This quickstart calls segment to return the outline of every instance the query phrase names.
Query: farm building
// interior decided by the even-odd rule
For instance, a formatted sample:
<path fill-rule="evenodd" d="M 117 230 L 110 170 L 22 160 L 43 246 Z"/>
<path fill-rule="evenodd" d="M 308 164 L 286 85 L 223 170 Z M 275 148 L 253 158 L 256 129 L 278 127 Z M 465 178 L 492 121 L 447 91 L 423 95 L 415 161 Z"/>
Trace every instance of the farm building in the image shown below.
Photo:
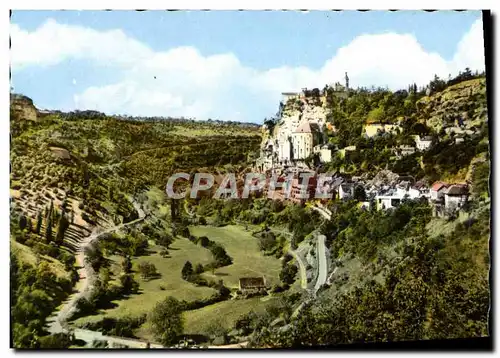
<path fill-rule="evenodd" d="M 240 278 L 239 281 L 239 289 L 244 292 L 244 291 L 255 290 L 265 289 L 265 278 L 263 277 L 248 277 L 244 278 Z"/>

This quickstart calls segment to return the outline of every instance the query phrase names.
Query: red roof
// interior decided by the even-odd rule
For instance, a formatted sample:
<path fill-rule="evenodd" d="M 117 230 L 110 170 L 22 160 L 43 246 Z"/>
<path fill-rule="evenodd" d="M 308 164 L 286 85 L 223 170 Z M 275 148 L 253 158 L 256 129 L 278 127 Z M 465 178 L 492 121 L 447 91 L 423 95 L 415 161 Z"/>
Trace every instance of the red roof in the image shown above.
<path fill-rule="evenodd" d="M 440 181 L 436 182 L 432 185 L 432 190 L 434 191 L 438 191 L 442 189 L 447 187 L 447 184 L 443 182 L 438 182 Z"/>

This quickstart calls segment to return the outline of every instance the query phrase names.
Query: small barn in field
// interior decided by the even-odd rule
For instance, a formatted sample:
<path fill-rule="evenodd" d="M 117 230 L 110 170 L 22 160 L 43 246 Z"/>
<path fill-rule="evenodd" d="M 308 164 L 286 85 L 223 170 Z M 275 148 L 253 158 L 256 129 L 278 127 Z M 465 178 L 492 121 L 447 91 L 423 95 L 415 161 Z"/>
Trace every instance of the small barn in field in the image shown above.
<path fill-rule="evenodd" d="M 247 277 L 245 278 L 240 278 L 239 281 L 239 288 L 242 292 L 246 292 L 256 290 L 265 289 L 266 285 L 265 278 L 263 277 Z"/>

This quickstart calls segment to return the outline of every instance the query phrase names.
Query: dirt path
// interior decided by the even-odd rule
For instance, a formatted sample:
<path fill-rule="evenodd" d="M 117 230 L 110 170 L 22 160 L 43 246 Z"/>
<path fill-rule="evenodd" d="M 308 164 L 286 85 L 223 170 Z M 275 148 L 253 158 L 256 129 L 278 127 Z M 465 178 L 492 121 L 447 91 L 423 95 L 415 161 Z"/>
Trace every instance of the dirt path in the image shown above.
<path fill-rule="evenodd" d="M 133 221 L 114 226 L 105 230 L 98 228 L 94 229 L 91 234 L 83 239 L 79 244 L 77 249 L 76 262 L 78 268 L 79 280 L 76 284 L 75 288 L 76 292 L 71 295 L 62 305 L 57 313 L 46 320 L 49 325 L 48 330 L 51 333 L 58 333 L 68 331 L 68 326 L 67 322 L 77 310 L 77 303 L 79 299 L 87 296 L 91 291 L 94 276 L 94 272 L 91 266 L 85 260 L 85 248 L 91 244 L 95 240 L 104 234 L 110 233 L 130 225 L 136 224 L 145 218 L 145 214 L 139 204 L 133 202 L 134 207 L 139 214 L 139 218 Z"/>
<path fill-rule="evenodd" d="M 73 332 L 76 339 L 91 343 L 91 342 L 96 341 L 106 341 L 110 345 L 116 344 L 128 346 L 130 348 L 147 348 L 147 342 L 130 338 L 119 337 L 111 336 L 106 336 L 99 332 L 87 330 L 79 329 L 75 329 Z M 165 347 L 159 344 L 150 343 L 150 348 L 154 348 L 156 349 Z"/>
<path fill-rule="evenodd" d="M 241 343 L 233 344 L 218 346 L 208 346 L 209 349 L 237 349 L 246 348 L 246 347 L 248 344 L 248 342 L 243 342 Z"/>
<path fill-rule="evenodd" d="M 324 209 L 324 208 L 312 205 L 310 207 L 314 210 L 320 213 L 325 219 L 330 220 L 331 220 L 331 212 L 327 211 L 327 209 Z"/>
<path fill-rule="evenodd" d="M 307 284 L 306 267 L 300 256 L 301 255 L 298 255 L 296 251 L 292 250 L 287 251 L 294 257 L 297 262 L 299 266 L 299 270 L 301 279 L 301 285 L 302 289 L 306 290 L 307 288 Z"/>

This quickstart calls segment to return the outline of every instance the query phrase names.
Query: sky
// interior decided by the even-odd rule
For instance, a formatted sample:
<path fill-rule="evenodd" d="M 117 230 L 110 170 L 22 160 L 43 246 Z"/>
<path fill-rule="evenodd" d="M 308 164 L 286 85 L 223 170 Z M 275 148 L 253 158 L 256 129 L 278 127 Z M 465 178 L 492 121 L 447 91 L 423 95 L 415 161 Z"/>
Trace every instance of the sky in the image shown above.
<path fill-rule="evenodd" d="M 409 83 L 426 84 L 436 75 L 445 78 L 467 68 L 482 71 L 485 66 L 481 11 L 444 11 L 434 12 L 412 11 L 340 11 L 142 11 L 13 11 L 11 19 L 11 85 L 15 92 L 30 96 L 38 108 L 68 111 L 91 109 L 113 114 L 164 116 L 241 121 L 260 123 L 277 112 L 282 92 L 297 91 L 304 87 L 312 88 L 343 81 L 345 71 L 349 75 L 351 87 L 383 86 L 395 90 L 407 88 Z"/>

